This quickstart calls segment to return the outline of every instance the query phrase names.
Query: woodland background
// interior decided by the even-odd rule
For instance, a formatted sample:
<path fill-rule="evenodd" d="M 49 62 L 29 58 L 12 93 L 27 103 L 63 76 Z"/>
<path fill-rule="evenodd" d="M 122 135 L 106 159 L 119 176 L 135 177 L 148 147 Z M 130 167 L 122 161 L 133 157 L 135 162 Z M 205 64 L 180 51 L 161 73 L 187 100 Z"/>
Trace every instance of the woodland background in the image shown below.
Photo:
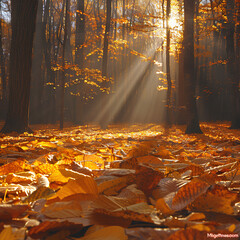
<path fill-rule="evenodd" d="M 239 4 L 238 0 L 185 1 L 158 1 L 117 0 L 111 1 L 91 0 L 35 1 L 33 5 L 25 1 L 9 1 L 1 0 L 0 55 L 1 63 L 0 108 L 0 116 L 2 120 L 9 119 L 5 130 L 21 132 L 27 129 L 28 123 L 55 123 L 59 120 L 62 128 L 64 120 L 79 124 L 98 122 L 105 129 L 109 123 L 164 123 L 168 125 L 189 123 L 189 132 L 200 132 L 197 121 L 210 121 L 225 120 L 232 121 L 232 128 L 239 128 L 240 119 L 239 94 Z M 12 31 L 17 33 L 13 36 L 12 52 L 10 45 Z M 35 34 L 32 51 L 32 40 L 35 27 Z M 26 31 L 32 32 L 30 36 Z"/>

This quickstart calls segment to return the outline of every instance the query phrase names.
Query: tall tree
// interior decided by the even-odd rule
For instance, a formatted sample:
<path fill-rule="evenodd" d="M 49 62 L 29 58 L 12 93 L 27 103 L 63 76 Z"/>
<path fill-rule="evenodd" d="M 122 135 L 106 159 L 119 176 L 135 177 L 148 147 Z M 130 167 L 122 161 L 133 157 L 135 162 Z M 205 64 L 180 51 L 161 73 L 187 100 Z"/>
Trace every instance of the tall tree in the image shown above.
<path fill-rule="evenodd" d="M 67 17 L 69 9 L 68 10 L 69 4 L 69 0 L 66 0 L 65 13 L 65 20 L 64 37 L 62 49 L 62 68 L 61 85 L 61 91 L 60 108 L 60 129 L 63 129 L 64 125 L 64 108 L 65 100 L 64 102 L 65 94 L 65 54 L 67 41 L 68 23 L 68 17 Z"/>
<path fill-rule="evenodd" d="M 187 127 L 185 133 L 189 134 L 194 133 L 202 133 L 201 129 L 200 129 L 198 116 L 196 99 L 195 94 L 196 83 L 194 71 L 194 18 L 195 0 L 184 0 L 184 26 L 183 45 L 184 67 L 184 81 L 185 85 L 184 85 L 186 97 L 187 101 L 186 100 L 187 118 Z"/>
<path fill-rule="evenodd" d="M 84 67 L 84 52 L 85 32 L 85 15 L 84 10 L 85 1 L 83 0 L 77 0 L 76 24 L 75 43 L 75 51 L 76 49 L 75 56 L 75 64 L 80 68 L 78 69 L 83 69 Z M 75 123 L 77 123 L 81 125 L 83 124 L 83 113 L 84 101 L 83 97 L 84 91 L 84 83 L 83 85 L 84 78 L 84 74 L 81 74 L 81 80 L 78 86 L 77 87 L 81 97 L 80 99 L 77 99 L 77 97 L 74 97 L 74 111 L 73 115 L 74 115 L 73 119 Z"/>
<path fill-rule="evenodd" d="M 44 83 L 42 71 L 43 51 L 43 44 L 45 33 L 46 28 L 45 30 L 44 24 L 42 20 L 43 14 L 43 2 L 42 0 L 38 0 L 38 7 L 36 25 L 36 30 L 35 37 L 33 45 L 33 49 L 32 70 L 31 92 L 30 97 L 30 123 L 41 123 L 43 116 L 42 111 L 43 113 L 43 95 Z M 45 7 L 45 11 L 46 13 L 46 9 Z"/>
<path fill-rule="evenodd" d="M 236 66 L 236 57 L 234 43 L 235 41 L 234 36 L 235 26 L 234 17 L 235 1 L 233 0 L 227 0 L 226 4 L 227 22 L 227 26 L 226 47 L 227 57 L 228 61 L 227 66 L 227 70 L 229 81 L 231 81 L 232 87 L 232 119 L 231 128 L 235 129 L 239 129 L 240 127 L 240 102 L 239 81 L 239 75 L 236 74 L 237 69 Z M 239 3 L 236 2 L 237 8 Z"/>
<path fill-rule="evenodd" d="M 10 56 L 10 65 L 9 80 L 10 84 L 9 95 L 9 102 L 7 116 L 5 124 L 2 130 L 0 130 L 4 133 L 15 132 L 21 133 L 27 131 L 31 131 L 28 125 L 29 116 L 28 113 L 29 109 L 30 87 L 31 77 L 32 55 L 33 42 L 37 12 L 38 0 L 11 0 L 11 14 L 12 34 Z"/>
<path fill-rule="evenodd" d="M 3 45 L 2 41 L 3 35 L 3 29 L 2 22 L 3 24 L 2 11 L 1 7 L 2 5 L 2 0 L 0 0 L 0 31 L 0 59 L 1 71 L 1 75 L 2 89 L 3 103 L 7 102 L 6 101 L 7 96 L 6 85 L 6 81 L 5 64 L 5 59 L 3 49 Z"/>
<path fill-rule="evenodd" d="M 106 22 L 104 38 L 103 56 L 102 67 L 102 74 L 103 76 L 107 76 L 107 72 L 108 58 L 108 49 L 109 35 L 110 31 L 111 15 L 111 0 L 107 0 L 107 13 Z"/>
<path fill-rule="evenodd" d="M 171 9 L 171 0 L 167 0 L 166 18 L 167 22 L 166 31 L 166 66 L 167 84 L 168 88 L 167 89 L 167 98 L 166 117 L 166 125 L 169 126 L 171 125 L 171 118 L 170 120 L 171 112 L 171 93 L 172 87 L 170 71 L 170 25 L 169 25 Z"/>

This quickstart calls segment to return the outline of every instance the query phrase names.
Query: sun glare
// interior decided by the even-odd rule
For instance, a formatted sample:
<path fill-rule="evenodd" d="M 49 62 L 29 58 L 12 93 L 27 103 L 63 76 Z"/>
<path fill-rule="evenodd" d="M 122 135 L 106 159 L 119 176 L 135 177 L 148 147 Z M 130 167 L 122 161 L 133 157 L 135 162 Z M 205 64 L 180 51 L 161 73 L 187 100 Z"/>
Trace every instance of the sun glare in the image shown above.
<path fill-rule="evenodd" d="M 169 20 L 169 24 L 170 28 L 175 28 L 178 24 L 178 23 L 175 17 L 171 17 Z"/>

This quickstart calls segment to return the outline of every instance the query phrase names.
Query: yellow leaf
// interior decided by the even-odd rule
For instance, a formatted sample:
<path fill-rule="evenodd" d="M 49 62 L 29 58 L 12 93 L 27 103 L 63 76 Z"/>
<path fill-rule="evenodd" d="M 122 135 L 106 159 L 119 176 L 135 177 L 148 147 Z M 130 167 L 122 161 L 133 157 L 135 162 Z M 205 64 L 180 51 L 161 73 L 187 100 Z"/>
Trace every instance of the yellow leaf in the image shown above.
<path fill-rule="evenodd" d="M 93 178 L 89 176 L 82 174 L 81 175 L 81 176 L 75 180 L 70 179 L 68 183 L 61 188 L 56 194 L 53 198 L 58 197 L 59 199 L 63 199 L 72 195 L 77 194 L 88 194 L 96 196 L 98 195 L 98 190 L 97 185 Z"/>
<path fill-rule="evenodd" d="M 8 227 L 5 228 L 5 230 L 4 228 L 0 234 L 0 240 L 17 240 L 15 236 L 13 235 L 12 231 L 12 227 L 10 226 Z"/>

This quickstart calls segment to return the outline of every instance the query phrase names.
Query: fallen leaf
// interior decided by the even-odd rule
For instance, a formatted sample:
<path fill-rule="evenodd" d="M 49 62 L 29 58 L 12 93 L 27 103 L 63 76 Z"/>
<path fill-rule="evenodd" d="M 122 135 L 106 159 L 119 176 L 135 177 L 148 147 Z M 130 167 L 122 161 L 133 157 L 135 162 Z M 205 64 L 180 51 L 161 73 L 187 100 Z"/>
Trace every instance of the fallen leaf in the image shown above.
<path fill-rule="evenodd" d="M 6 164 L 2 166 L 0 166 L 0 175 L 5 175 L 11 173 L 15 173 L 24 171 L 26 167 L 26 164 L 24 160 L 19 160 L 9 163 Z"/>
<path fill-rule="evenodd" d="M 12 228 L 13 227 L 9 226 L 5 228 L 1 231 L 0 236 L 0 240 L 17 240 L 17 239 L 12 232 Z"/>
<path fill-rule="evenodd" d="M 119 190 L 120 190 L 125 187 L 129 184 L 133 182 L 133 176 L 131 175 L 127 175 L 127 176 L 115 178 L 116 179 L 105 181 L 103 182 L 98 185 L 98 189 L 99 193 L 104 193 L 106 195 L 117 195 Z"/>
<path fill-rule="evenodd" d="M 61 188 L 54 196 L 52 199 L 54 198 L 58 198 L 61 200 L 67 197 L 71 197 L 72 195 L 79 194 L 83 194 L 88 195 L 92 197 L 97 197 L 98 193 L 98 188 L 96 183 L 93 178 L 87 175 L 81 174 L 82 175 L 78 178 L 74 180 L 70 179 L 68 183 Z"/>
<path fill-rule="evenodd" d="M 20 205 L 4 204 L 0 204 L 0 220 L 6 221 L 7 220 L 11 220 L 13 218 L 19 218 L 24 217 L 24 216 L 28 209 L 29 210 L 30 210 L 30 206 L 25 204 Z"/>
<path fill-rule="evenodd" d="M 206 240 L 207 238 L 207 232 L 205 231 L 200 231 L 195 229 L 189 228 L 187 229 L 178 231 L 171 235 L 167 240 L 192 240 L 196 239 Z"/>
<path fill-rule="evenodd" d="M 62 230 L 69 230 L 69 235 L 75 232 L 77 232 L 81 230 L 82 226 L 81 224 L 74 224 L 70 222 L 66 221 L 61 222 L 53 221 L 44 221 L 37 226 L 33 227 L 29 230 L 28 235 L 29 236 L 32 238 L 37 239 L 42 238 L 47 236 L 52 235 Z"/>
<path fill-rule="evenodd" d="M 179 190 L 174 197 L 172 201 L 171 209 L 178 211 L 184 208 L 189 204 L 195 200 L 195 199 L 201 195 L 206 192 L 209 187 L 209 184 L 200 180 L 192 180 L 192 181 L 188 183 L 181 188 Z"/>
<path fill-rule="evenodd" d="M 86 215 L 85 214 L 90 207 L 90 202 L 85 202 L 77 200 L 75 200 L 73 201 L 63 202 L 59 202 L 53 203 L 47 206 L 42 209 L 42 213 L 46 216 L 50 218 L 58 218 L 63 219 L 61 218 L 67 219 L 65 218 L 83 217 Z"/>
<path fill-rule="evenodd" d="M 102 240 L 100 239 L 109 240 L 127 240 L 128 238 L 123 227 L 117 226 L 109 226 L 111 227 L 106 227 L 91 233 L 90 233 L 85 236 L 81 238 L 77 238 L 75 239 L 84 240 Z"/>
<path fill-rule="evenodd" d="M 159 171 L 158 171 L 146 166 L 139 166 L 139 167 L 136 172 L 136 181 L 137 187 L 143 191 L 146 195 L 150 195 L 152 191 L 158 184 L 161 179 L 162 177 L 163 179 L 163 173 L 162 173 Z"/>
<path fill-rule="evenodd" d="M 51 189 L 47 187 L 43 187 L 45 186 L 41 187 L 40 187 L 30 195 L 22 202 L 27 203 L 31 203 L 39 199 L 47 199 L 51 197 L 55 194 L 55 193 L 56 192 Z"/>
<path fill-rule="evenodd" d="M 225 187 L 219 185 L 215 185 L 212 190 L 211 188 L 205 193 L 197 198 L 189 207 L 192 211 L 205 211 L 210 212 L 208 211 L 215 212 L 229 214 L 229 215 L 234 214 L 234 203 L 238 201 L 239 197 L 237 193 L 231 192 Z"/>

